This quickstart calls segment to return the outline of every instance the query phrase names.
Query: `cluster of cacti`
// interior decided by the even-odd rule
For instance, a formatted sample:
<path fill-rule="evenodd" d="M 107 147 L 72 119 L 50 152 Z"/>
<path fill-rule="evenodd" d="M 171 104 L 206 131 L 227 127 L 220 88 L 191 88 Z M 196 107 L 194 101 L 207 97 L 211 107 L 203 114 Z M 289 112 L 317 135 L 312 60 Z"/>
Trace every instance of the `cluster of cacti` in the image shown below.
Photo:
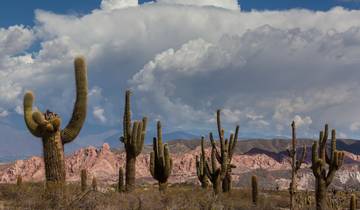
<path fill-rule="evenodd" d="M 33 109 L 34 96 L 31 92 L 27 92 L 24 97 L 24 119 L 27 127 L 34 136 L 42 138 L 46 180 L 46 186 L 63 186 L 65 182 L 65 172 L 64 145 L 73 141 L 79 133 L 84 123 L 86 117 L 88 84 L 87 83 L 87 70 L 84 58 L 78 57 L 74 63 L 76 83 L 76 99 L 71 119 L 65 128 L 61 129 L 61 119 L 57 114 L 47 110 L 43 113 Z M 215 195 L 222 191 L 228 193 L 231 189 L 231 171 L 235 166 L 231 164 L 232 158 L 238 138 L 239 126 L 237 125 L 234 133 L 231 133 L 229 139 L 224 138 L 225 132 L 221 124 L 221 111 L 217 109 L 217 129 L 219 137 L 219 143 L 217 147 L 213 134 L 209 133 L 211 145 L 211 158 L 206 159 L 203 136 L 201 140 L 201 154 L 196 157 L 196 172 L 202 188 L 206 188 L 211 181 Z M 325 125 L 325 130 L 320 132 L 319 142 L 314 142 L 312 149 L 312 170 L 316 180 L 315 187 L 316 206 L 317 210 L 328 209 L 326 201 L 328 187 L 331 183 L 337 170 L 341 167 L 344 157 L 344 153 L 336 150 L 336 132 L 332 129 L 331 136 L 330 152 L 327 148 L 328 132 L 328 125 Z M 131 191 L 135 188 L 135 172 L 136 158 L 143 150 L 147 124 L 147 118 L 137 121 L 131 122 L 130 98 L 131 92 L 126 90 L 123 123 L 123 136 L 119 139 L 124 143 L 126 154 L 126 161 L 125 180 L 123 168 L 119 168 L 118 192 Z M 167 144 L 162 144 L 162 136 L 161 123 L 157 121 L 157 136 L 153 141 L 153 150 L 150 155 L 150 174 L 159 182 L 159 191 L 164 191 L 167 187 L 167 181 L 172 171 L 172 161 Z M 292 148 L 288 151 L 291 162 L 291 182 L 289 187 L 290 199 L 290 209 L 294 209 L 296 190 L 296 179 L 297 173 L 306 157 L 306 146 L 302 150 L 300 158 L 297 157 L 296 132 L 295 122 L 292 122 Z M 256 176 L 252 176 L 251 182 L 252 190 L 252 201 L 256 206 L 258 198 L 258 185 Z M 85 168 L 81 172 L 81 191 L 87 191 L 87 172 Z M 352 195 L 349 209 L 356 209 L 356 196 Z M 92 189 L 97 190 L 97 180 L 93 176 Z M 22 177 L 18 175 L 17 180 L 18 187 L 22 182 Z"/>
<path fill-rule="evenodd" d="M 221 111 L 217 109 L 217 128 L 219 137 L 220 145 L 220 153 L 218 150 L 212 133 L 210 132 L 209 136 L 211 143 L 212 147 L 214 150 L 215 156 L 218 162 L 220 163 L 221 167 L 221 172 L 222 188 L 223 192 L 229 192 L 231 189 L 231 171 L 235 166 L 231 164 L 231 162 L 235 147 L 238 139 L 239 125 L 237 125 L 235 130 L 235 134 L 231 133 L 229 139 L 225 139 L 224 134 L 224 130 L 221 125 Z"/>
<path fill-rule="evenodd" d="M 84 192 L 87 190 L 87 171 L 86 169 L 82 169 L 81 172 L 81 191 Z"/>
<path fill-rule="evenodd" d="M 341 166 L 343 162 L 344 157 L 344 153 L 336 150 L 336 133 L 335 129 L 332 130 L 331 135 L 331 141 L 330 152 L 328 152 L 326 143 L 328 138 L 328 124 L 325 125 L 325 130 L 320 132 L 319 141 L 314 143 L 312 147 L 312 170 L 315 177 L 315 185 L 316 209 L 321 210 L 328 209 L 326 201 L 327 191 L 328 186 L 330 185 L 334 177 L 336 172 Z"/>
<path fill-rule="evenodd" d="M 153 142 L 153 150 L 150 154 L 150 172 L 153 178 L 157 180 L 159 185 L 159 191 L 163 191 L 167 189 L 167 181 L 171 173 L 172 167 L 172 158 L 170 157 L 170 153 L 167 144 L 163 144 L 162 141 L 162 133 L 161 124 L 159 120 L 157 123 L 157 137 L 158 138 L 154 137 Z"/>
<path fill-rule="evenodd" d="M 119 168 L 118 180 L 118 184 L 117 191 L 119 192 L 123 192 L 125 191 L 124 182 L 124 172 L 122 167 Z"/>
<path fill-rule="evenodd" d="M 296 137 L 296 126 L 294 120 L 291 125 L 292 129 L 292 147 L 289 151 L 288 149 L 288 154 L 291 159 L 291 180 L 289 188 L 290 200 L 290 210 L 294 210 L 295 201 L 295 197 L 297 185 L 296 183 L 297 173 L 301 166 L 304 162 L 306 157 L 306 146 L 303 147 L 301 155 L 299 159 L 297 158 Z"/>
<path fill-rule="evenodd" d="M 251 178 L 251 183 L 252 191 L 251 196 L 252 194 L 252 203 L 255 205 L 257 205 L 258 201 L 258 183 L 257 178 L 254 174 Z"/>
<path fill-rule="evenodd" d="M 51 185 L 62 186 L 65 182 L 65 173 L 64 150 L 64 145 L 74 140 L 79 133 L 86 118 L 87 100 L 87 92 L 88 88 L 87 83 L 87 74 L 86 65 L 83 58 L 80 57 L 75 59 L 76 94 L 76 100 L 71 118 L 67 126 L 62 130 L 60 129 L 61 119 L 57 114 L 49 111 L 42 113 L 38 111 L 33 111 L 33 103 L 34 97 L 31 92 L 27 92 L 24 97 L 24 117 L 26 125 L 29 130 L 34 136 L 42 138 L 45 167 L 45 171 L 47 186 Z"/>
<path fill-rule="evenodd" d="M 131 92 L 127 89 L 125 96 L 125 104 L 123 120 L 123 136 L 119 139 L 125 144 L 126 158 L 126 191 L 133 191 L 135 184 L 135 172 L 136 158 L 141 152 L 143 148 L 146 131 L 147 122 L 147 118 L 145 116 L 141 121 L 137 121 L 131 122 L 130 98 Z"/>
<path fill-rule="evenodd" d="M 204 142 L 204 137 L 202 137 L 201 140 L 201 152 L 200 157 L 198 156 L 196 156 L 196 168 L 197 176 L 201 184 L 201 187 L 205 189 L 208 187 L 208 178 L 206 174 L 206 161 L 205 157 Z"/>

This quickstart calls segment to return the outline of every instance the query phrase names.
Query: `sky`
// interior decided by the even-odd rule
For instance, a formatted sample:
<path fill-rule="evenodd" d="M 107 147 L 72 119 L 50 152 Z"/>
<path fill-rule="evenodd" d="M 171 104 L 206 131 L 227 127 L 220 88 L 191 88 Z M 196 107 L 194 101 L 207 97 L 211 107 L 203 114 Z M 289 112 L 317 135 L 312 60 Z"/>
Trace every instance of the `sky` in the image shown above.
<path fill-rule="evenodd" d="M 70 117 L 74 99 L 73 58 L 78 55 L 85 55 L 89 70 L 89 103 L 87 120 L 81 135 L 86 136 L 114 130 L 121 130 L 124 92 L 127 88 L 133 90 L 132 105 L 133 118 L 138 119 L 145 115 L 150 118 L 149 130 L 153 130 L 157 120 L 162 120 L 164 132 L 183 131 L 199 135 L 205 135 L 215 128 L 215 111 L 222 108 L 223 124 L 230 132 L 239 123 L 242 136 L 261 137 L 290 136 L 290 121 L 296 121 L 299 136 L 315 138 L 325 123 L 329 123 L 331 128 L 336 128 L 339 138 L 360 138 L 360 73 L 359 69 L 360 59 L 360 1 L 354 0 L 320 1 L 316 4 L 309 0 L 276 0 L 272 1 L 246 0 L 238 2 L 234 0 L 160 0 L 146 3 L 133 0 L 81 0 L 75 1 L 65 0 L 61 2 L 40 0 L 25 1 L 15 0 L 3 0 L 0 11 L 0 122 L 19 130 L 25 130 L 22 118 L 22 98 L 26 90 L 34 90 L 36 107 L 41 110 L 51 109 L 61 115 L 65 124 Z"/>

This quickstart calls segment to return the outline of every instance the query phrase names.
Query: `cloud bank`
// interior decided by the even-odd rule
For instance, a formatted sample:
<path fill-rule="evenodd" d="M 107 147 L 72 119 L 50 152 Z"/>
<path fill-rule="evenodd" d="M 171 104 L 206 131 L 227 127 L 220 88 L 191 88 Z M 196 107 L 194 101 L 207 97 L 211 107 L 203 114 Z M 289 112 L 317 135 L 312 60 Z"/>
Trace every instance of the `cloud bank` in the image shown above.
<path fill-rule="evenodd" d="M 128 88 L 133 90 L 133 110 L 135 119 L 146 115 L 151 118 L 150 129 L 156 120 L 161 119 L 167 131 L 182 130 L 202 134 L 215 128 L 214 115 L 216 109 L 222 108 L 224 125 L 233 128 L 235 123 L 239 123 L 243 134 L 289 135 L 291 120 L 297 121 L 301 136 L 314 137 L 326 122 L 348 136 L 353 137 L 359 136 L 360 96 L 359 86 L 360 26 L 360 11 L 348 10 L 338 7 L 326 12 L 317 12 L 305 10 L 240 12 L 240 6 L 234 1 L 222 1 L 220 6 L 209 0 L 190 2 L 185 0 L 173 1 L 162 0 L 139 6 L 136 1 L 104 0 L 101 4 L 101 8 L 83 16 L 57 14 L 37 9 L 35 17 L 37 23 L 34 27 L 16 26 L 0 29 L 0 45 L 3 49 L 0 54 L 0 120 L 9 120 L 22 113 L 19 109 L 24 91 L 30 89 L 36 93 L 36 104 L 41 109 L 50 108 L 68 119 L 74 98 L 74 88 L 72 59 L 80 53 L 87 58 L 89 69 L 90 101 L 87 125 L 121 128 L 124 90 Z M 35 50 L 30 47 L 36 43 L 40 43 L 40 48 Z"/>

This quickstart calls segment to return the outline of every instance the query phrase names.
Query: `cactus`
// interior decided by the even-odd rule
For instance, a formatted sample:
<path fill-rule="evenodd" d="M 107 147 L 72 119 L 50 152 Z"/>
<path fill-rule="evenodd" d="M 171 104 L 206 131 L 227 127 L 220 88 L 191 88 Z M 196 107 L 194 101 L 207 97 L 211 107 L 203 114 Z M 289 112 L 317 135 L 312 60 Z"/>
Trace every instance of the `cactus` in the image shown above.
<path fill-rule="evenodd" d="M 201 152 L 200 157 L 198 156 L 196 156 L 196 169 L 198 178 L 201 184 L 202 188 L 206 189 L 208 186 L 208 178 L 205 171 L 206 165 L 205 155 L 204 144 L 204 138 L 202 135 L 201 142 Z"/>
<path fill-rule="evenodd" d="M 123 192 L 125 190 L 124 187 L 124 172 L 122 167 L 119 168 L 119 172 L 118 187 L 118 192 Z"/>
<path fill-rule="evenodd" d="M 16 183 L 17 187 L 21 187 L 22 185 L 22 177 L 23 176 L 19 175 L 17 177 Z"/>
<path fill-rule="evenodd" d="M 357 208 L 357 202 L 356 195 L 354 194 L 351 195 L 350 204 L 350 210 L 356 210 Z"/>
<path fill-rule="evenodd" d="M 87 187 L 87 171 L 86 169 L 82 169 L 81 172 L 81 191 L 84 192 L 86 191 Z"/>
<path fill-rule="evenodd" d="M 222 177 L 225 173 L 225 171 L 220 168 L 217 167 L 217 164 L 215 148 L 213 147 L 212 146 L 211 153 L 211 168 L 209 165 L 208 160 L 206 163 L 205 172 L 208 178 L 211 182 L 213 187 L 213 191 L 215 195 L 219 194 Z"/>
<path fill-rule="evenodd" d="M 64 186 L 65 180 L 64 145 L 74 140 L 80 132 L 86 117 L 87 97 L 88 88 L 87 81 L 87 70 L 84 58 L 79 57 L 75 59 L 74 66 L 75 66 L 76 88 L 76 99 L 71 119 L 68 124 L 64 129 L 60 130 L 61 118 L 56 114 L 49 111 L 42 113 L 38 111 L 33 111 L 33 105 L 34 97 L 31 92 L 27 92 L 24 97 L 24 118 L 27 128 L 34 136 L 42 138 L 44 159 L 45 165 L 46 184 L 49 189 L 51 185 L 56 186 Z"/>
<path fill-rule="evenodd" d="M 163 145 L 162 140 L 162 135 L 161 124 L 159 120 L 157 123 L 157 138 L 154 137 L 153 142 L 153 150 L 150 155 L 150 172 L 153 177 L 153 178 L 157 180 L 159 184 L 159 190 L 164 192 L 167 188 L 167 181 L 169 176 L 170 176 L 172 168 L 172 159 L 170 156 L 169 150 L 167 144 Z"/>
<path fill-rule="evenodd" d="M 328 209 L 326 202 L 327 187 L 331 184 L 336 172 L 342 165 L 344 157 L 344 153 L 336 150 L 336 132 L 334 128 L 331 133 L 331 138 L 330 155 L 326 148 L 326 144 L 328 137 L 328 126 L 326 123 L 324 131 L 321 131 L 319 137 L 319 142 L 314 142 L 312 149 L 312 164 L 311 168 L 315 177 L 315 185 L 316 209 L 321 210 Z"/>
<path fill-rule="evenodd" d="M 92 189 L 93 191 L 97 191 L 97 181 L 96 177 L 93 177 L 92 182 Z"/>
<path fill-rule="evenodd" d="M 147 118 L 145 116 L 141 121 L 137 121 L 131 122 L 130 99 L 131 92 L 127 89 L 125 96 L 125 106 L 123 120 L 123 136 L 119 139 L 125 144 L 126 156 L 126 191 L 130 192 L 134 189 L 135 183 L 135 170 L 136 158 L 141 152 L 143 148 L 146 131 L 147 122 Z"/>
<path fill-rule="evenodd" d="M 301 166 L 304 162 L 306 157 L 306 146 L 303 147 L 301 155 L 299 159 L 297 158 L 296 139 L 296 128 L 294 120 L 291 125 L 292 129 L 292 146 L 291 150 L 287 150 L 288 154 L 291 159 L 291 166 L 292 170 L 291 171 L 291 180 L 289 188 L 290 198 L 290 210 L 294 210 L 295 200 L 296 188 L 297 184 L 296 183 L 296 179 L 297 173 Z"/>
<path fill-rule="evenodd" d="M 254 174 L 251 179 L 252 193 L 252 203 L 255 205 L 257 205 L 258 201 L 258 185 L 257 178 Z"/>
<path fill-rule="evenodd" d="M 229 141 L 228 139 L 224 139 L 224 130 L 221 125 L 221 110 L 217 110 L 217 126 L 220 144 L 220 154 L 217 148 L 214 140 L 213 135 L 210 131 L 209 135 L 212 146 L 215 150 L 216 158 L 221 165 L 221 169 L 225 172 L 223 176 L 221 176 L 222 184 L 222 188 L 223 192 L 229 192 L 231 189 L 231 172 L 232 168 L 235 168 L 235 166 L 231 164 L 232 156 L 238 139 L 239 125 L 237 125 L 235 130 L 235 134 L 231 133 L 230 136 Z"/>

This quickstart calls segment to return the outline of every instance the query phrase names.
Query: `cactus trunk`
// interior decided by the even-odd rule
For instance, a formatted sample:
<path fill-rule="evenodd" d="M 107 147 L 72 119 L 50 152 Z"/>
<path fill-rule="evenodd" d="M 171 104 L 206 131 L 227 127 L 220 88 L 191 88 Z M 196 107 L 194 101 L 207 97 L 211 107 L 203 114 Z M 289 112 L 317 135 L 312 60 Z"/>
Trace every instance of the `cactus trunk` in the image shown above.
<path fill-rule="evenodd" d="M 228 174 L 227 172 L 222 182 L 222 188 L 223 192 L 228 192 L 230 191 L 232 187 L 232 182 L 231 184 L 232 180 L 231 175 L 228 171 Z"/>
<path fill-rule="evenodd" d="M 357 202 L 356 195 L 354 194 L 351 195 L 350 204 L 350 210 L 356 210 L 357 208 Z"/>
<path fill-rule="evenodd" d="M 82 169 L 81 172 L 81 191 L 84 192 L 87 190 L 87 173 L 86 169 Z"/>
<path fill-rule="evenodd" d="M 328 209 L 327 203 L 326 200 L 327 189 L 325 181 L 321 179 L 317 179 L 316 182 L 315 192 L 316 208 L 318 210 L 324 210 Z"/>
<path fill-rule="evenodd" d="M 122 167 L 120 167 L 119 170 L 118 186 L 118 192 L 123 192 L 124 190 L 124 172 Z"/>
<path fill-rule="evenodd" d="M 166 182 L 160 182 L 158 183 L 159 187 L 159 191 L 162 192 L 166 191 L 168 186 L 168 183 Z"/>
<path fill-rule="evenodd" d="M 258 199 L 258 185 L 257 178 L 256 176 L 252 176 L 251 182 L 252 190 L 252 201 L 254 205 L 257 205 Z"/>
<path fill-rule="evenodd" d="M 135 186 L 135 171 L 136 157 L 134 157 L 130 155 L 126 155 L 126 191 L 130 191 L 134 190 Z"/>
<path fill-rule="evenodd" d="M 59 131 L 50 135 L 43 137 L 43 154 L 44 158 L 45 168 L 46 181 L 49 182 L 53 182 L 47 184 L 51 184 L 62 185 L 65 183 L 65 169 L 64 152 L 63 145 L 61 141 L 60 133 Z"/>

